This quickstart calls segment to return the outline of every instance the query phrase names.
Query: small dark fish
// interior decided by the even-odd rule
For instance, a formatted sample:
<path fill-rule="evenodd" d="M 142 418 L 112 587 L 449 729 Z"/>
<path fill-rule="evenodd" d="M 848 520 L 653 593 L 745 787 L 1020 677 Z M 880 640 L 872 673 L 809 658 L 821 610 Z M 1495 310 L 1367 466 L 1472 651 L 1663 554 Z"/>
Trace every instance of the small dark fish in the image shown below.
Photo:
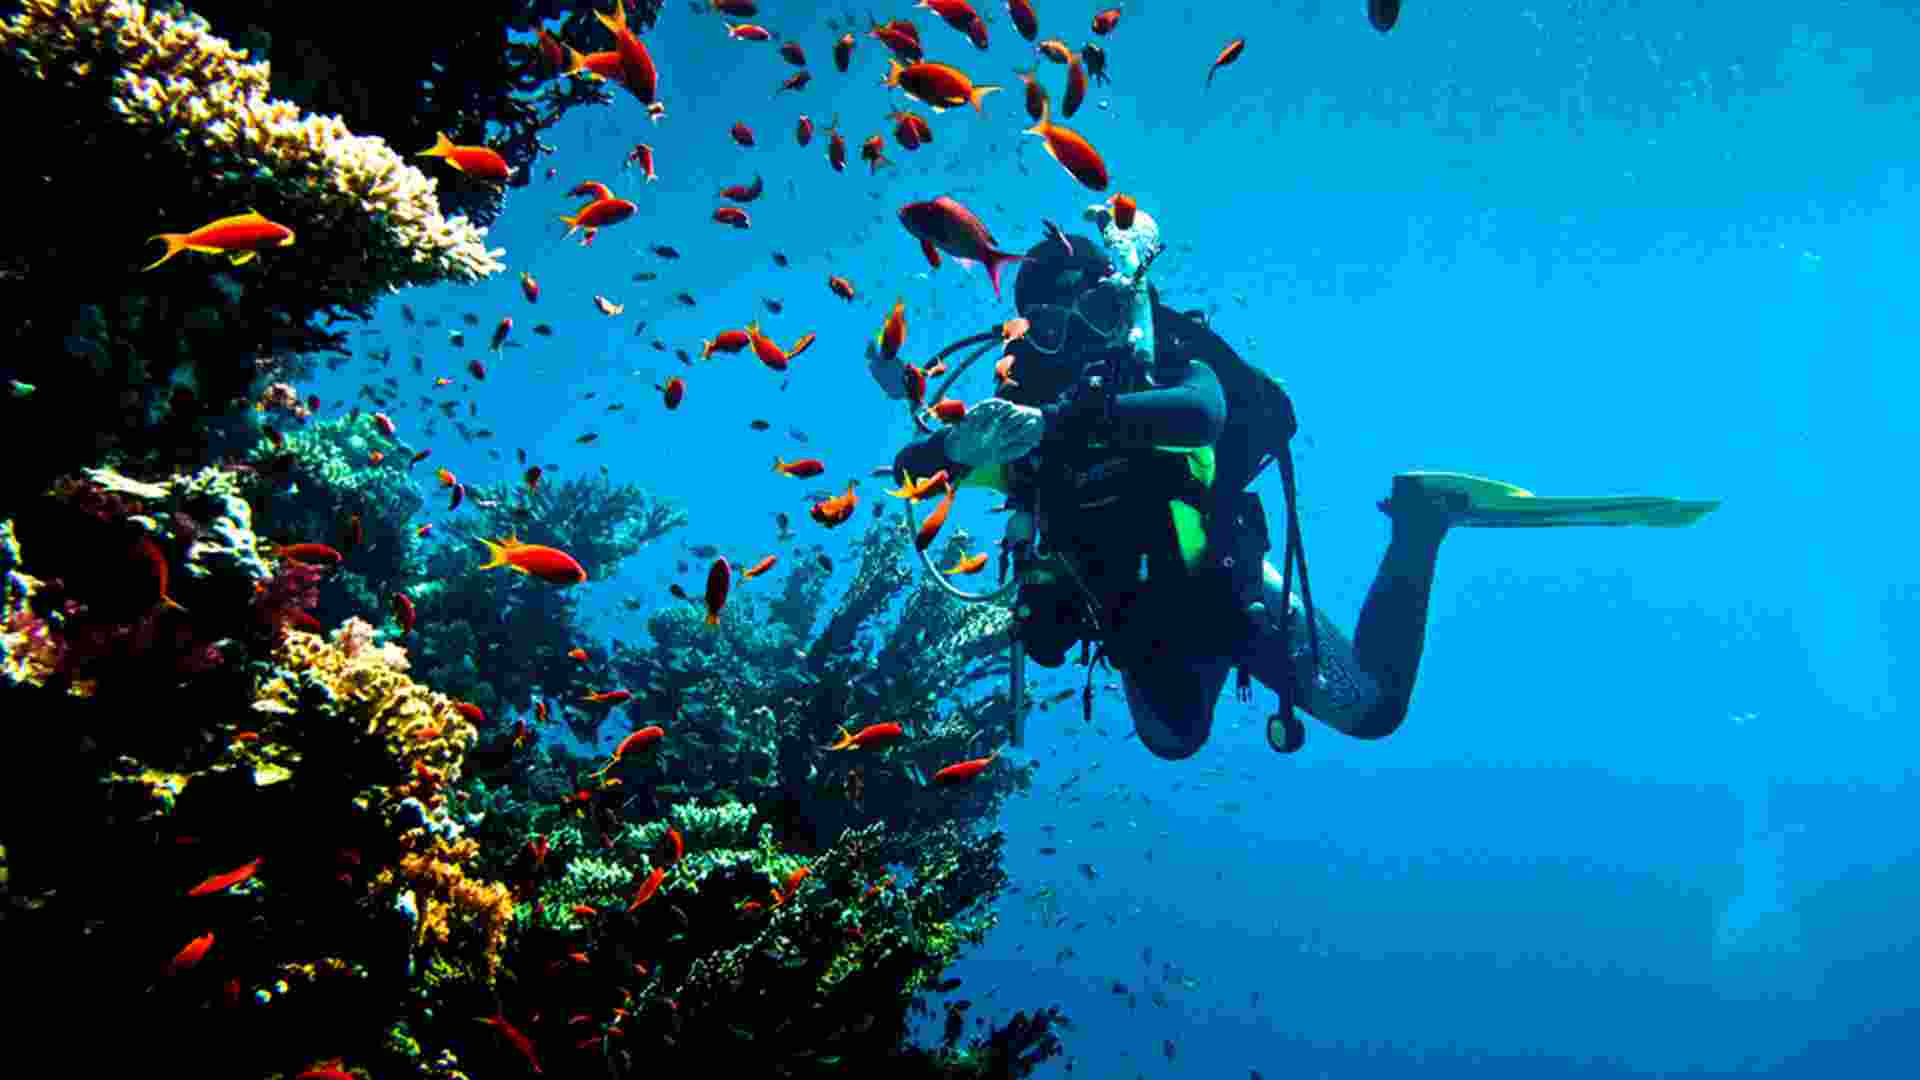
<path fill-rule="evenodd" d="M 690 308 L 696 306 L 696 301 L 690 293 L 684 292 L 679 292 L 675 297 L 678 302 Z"/>
<path fill-rule="evenodd" d="M 1083 875 L 1090 881 L 1098 881 L 1100 877 L 1099 871 L 1092 863 L 1081 863 L 1078 868 Z"/>
<path fill-rule="evenodd" d="M 948 978 L 932 985 L 931 989 L 937 992 L 945 993 L 956 989 L 962 984 L 962 980 L 958 978 Z"/>
<path fill-rule="evenodd" d="M 1111 992 L 1117 996 L 1127 996 L 1131 994 L 1130 989 L 1124 984 L 1116 980 L 1112 984 Z"/>
<path fill-rule="evenodd" d="M 770 422 L 760 419 L 750 420 L 750 429 L 756 431 L 765 431 L 770 429 Z"/>
<path fill-rule="evenodd" d="M 554 330 L 550 324 L 541 323 L 533 325 L 532 330 L 536 335 L 543 336 L 552 336 Z"/>
<path fill-rule="evenodd" d="M 1060 243 L 1065 250 L 1066 255 L 1071 257 L 1073 252 L 1071 242 L 1060 226 L 1044 218 L 1042 224 L 1047 237 Z"/>
<path fill-rule="evenodd" d="M 517 450 L 517 460 L 519 465 L 525 465 L 527 461 L 527 454 L 523 447 Z"/>
<path fill-rule="evenodd" d="M 1038 849 L 1039 854 L 1045 856 L 1052 856 L 1058 854 L 1058 849 L 1055 847 L 1042 847 Z"/>
<path fill-rule="evenodd" d="M 659 276 L 656 272 L 648 271 L 639 271 L 632 276 L 632 280 L 636 282 L 650 282 L 656 280 Z"/>
<path fill-rule="evenodd" d="M 684 574 L 691 572 L 690 564 L 683 560 L 678 560 L 676 564 L 678 572 Z"/>
<path fill-rule="evenodd" d="M 788 515 L 784 512 L 775 512 L 774 516 L 777 528 L 783 534 L 789 531 L 790 527 L 790 520 Z"/>
<path fill-rule="evenodd" d="M 712 545 L 688 545 L 686 550 L 695 558 L 704 560 L 714 558 L 719 555 L 719 549 Z"/>
<path fill-rule="evenodd" d="M 783 305 L 781 301 L 773 298 L 763 298 L 763 303 L 770 312 L 774 314 L 780 314 L 783 310 Z"/>
<path fill-rule="evenodd" d="M 596 433 L 590 432 L 577 437 L 575 441 L 579 444 L 586 445 L 594 443 L 599 437 Z"/>
<path fill-rule="evenodd" d="M 809 441 L 808 436 L 803 432 L 796 428 L 790 428 L 789 435 L 796 441 L 804 444 Z"/>
<path fill-rule="evenodd" d="M 784 268 L 790 264 L 787 256 L 780 252 L 775 251 L 771 253 L 772 259 L 776 266 Z"/>
<path fill-rule="evenodd" d="M 635 337 L 643 336 L 647 323 L 643 320 L 636 324 L 635 329 Z"/>
<path fill-rule="evenodd" d="M 666 344 L 661 339 L 655 339 L 649 343 L 654 350 L 663 352 L 667 350 Z"/>
<path fill-rule="evenodd" d="M 462 320 L 464 324 L 470 327 L 479 325 L 479 317 L 475 314 L 470 312 L 462 314 Z"/>
<path fill-rule="evenodd" d="M 687 351 L 681 347 L 674 350 L 677 358 L 685 365 L 692 366 L 692 361 Z"/>
<path fill-rule="evenodd" d="M 450 345 L 456 348 L 464 347 L 464 333 L 457 331 L 449 331 L 449 338 Z"/>
<path fill-rule="evenodd" d="M 415 311 L 409 305 L 403 304 L 401 310 L 403 321 L 406 325 L 414 325 L 416 321 Z"/>
<path fill-rule="evenodd" d="M 656 256 L 665 259 L 678 259 L 681 257 L 679 252 L 674 248 L 668 245 L 654 245 L 651 249 Z"/>
<path fill-rule="evenodd" d="M 669 585 L 669 593 L 679 600 L 688 601 L 691 599 L 682 586 L 676 583 Z"/>
<path fill-rule="evenodd" d="M 822 553 L 816 557 L 816 563 L 824 570 L 830 573 L 834 570 L 834 564 L 829 555 Z"/>

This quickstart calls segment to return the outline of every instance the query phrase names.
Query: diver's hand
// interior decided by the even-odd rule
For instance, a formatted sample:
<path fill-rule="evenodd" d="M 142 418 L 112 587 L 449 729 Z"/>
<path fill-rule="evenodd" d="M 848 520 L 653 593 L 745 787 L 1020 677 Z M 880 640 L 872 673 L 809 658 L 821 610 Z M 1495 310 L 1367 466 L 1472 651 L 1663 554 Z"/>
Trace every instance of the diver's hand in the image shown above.
<path fill-rule="evenodd" d="M 1051 440 L 1083 440 L 1111 417 L 1112 396 L 1105 377 L 1091 376 L 1080 379 L 1059 401 L 1042 408 L 1046 429 L 1046 437 Z"/>
<path fill-rule="evenodd" d="M 1021 405 L 996 397 L 978 403 L 957 423 L 946 430 L 945 449 L 949 460 L 971 467 L 984 467 L 1008 463 L 1025 456 L 1039 446 L 1047 431 L 1047 425 L 1041 409 Z"/>

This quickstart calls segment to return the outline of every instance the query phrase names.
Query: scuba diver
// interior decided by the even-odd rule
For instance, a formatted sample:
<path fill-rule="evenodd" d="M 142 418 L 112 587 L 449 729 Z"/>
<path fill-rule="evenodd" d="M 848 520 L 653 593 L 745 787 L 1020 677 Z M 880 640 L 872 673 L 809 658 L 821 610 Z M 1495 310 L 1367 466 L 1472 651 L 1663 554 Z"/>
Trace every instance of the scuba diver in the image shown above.
<path fill-rule="evenodd" d="M 1151 752 L 1168 760 L 1189 757 L 1206 743 L 1218 698 L 1236 667 L 1243 701 L 1254 678 L 1280 695 L 1280 707 L 1266 725 L 1270 746 L 1292 753 L 1306 738 L 1295 708 L 1354 738 L 1373 739 L 1391 735 L 1405 719 L 1423 649 L 1429 598 L 1440 544 L 1452 528 L 1692 523 L 1719 504 L 1646 497 L 1540 498 L 1510 485 L 1455 473 L 1401 473 L 1378 507 L 1391 521 L 1391 537 L 1350 639 L 1311 605 L 1289 442 L 1298 424 L 1280 383 L 1240 358 L 1199 316 L 1163 306 L 1146 275 L 1163 249 L 1155 220 L 1142 210 L 1122 229 L 1107 205 L 1089 208 L 1101 242 L 1047 224 L 1048 236 L 1020 261 L 1013 299 L 1026 328 L 1007 345 L 998 394 L 897 453 L 892 471 L 907 485 L 944 471 L 957 487 L 988 486 L 1007 493 L 1010 510 L 1001 573 L 1013 568 L 1014 608 L 1014 743 L 1021 743 L 1023 658 L 1056 668 L 1076 643 L 1089 670 L 1083 700 L 1090 717 L 1093 666 L 1104 659 L 1117 671 L 1138 736 Z M 1281 570 L 1264 559 L 1271 547 L 1264 508 L 1248 487 L 1269 461 L 1279 464 L 1287 514 Z M 899 368 L 874 356 L 873 374 L 890 396 L 902 397 Z M 966 339 L 936 357 L 983 338 L 982 351 L 999 345 L 997 334 Z"/>

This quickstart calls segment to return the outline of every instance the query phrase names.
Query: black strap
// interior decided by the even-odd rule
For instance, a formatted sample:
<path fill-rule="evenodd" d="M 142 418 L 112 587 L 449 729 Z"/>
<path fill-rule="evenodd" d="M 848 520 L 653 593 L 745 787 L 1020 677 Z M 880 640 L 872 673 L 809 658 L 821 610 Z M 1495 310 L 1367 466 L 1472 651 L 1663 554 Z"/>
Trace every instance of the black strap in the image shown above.
<path fill-rule="evenodd" d="M 1287 535 L 1283 560 L 1283 612 L 1281 616 L 1282 647 L 1288 649 L 1289 668 L 1291 668 L 1291 601 L 1293 572 L 1298 565 L 1304 612 L 1307 624 L 1313 673 L 1318 671 L 1320 658 L 1316 616 L 1311 594 L 1307 563 L 1297 504 L 1297 488 L 1293 461 L 1289 445 L 1283 445 L 1278 455 L 1286 507 Z M 1296 702 L 1295 686 L 1289 669 L 1289 677 L 1282 679 L 1278 692 L 1280 710 L 1284 716 L 1290 716 Z"/>

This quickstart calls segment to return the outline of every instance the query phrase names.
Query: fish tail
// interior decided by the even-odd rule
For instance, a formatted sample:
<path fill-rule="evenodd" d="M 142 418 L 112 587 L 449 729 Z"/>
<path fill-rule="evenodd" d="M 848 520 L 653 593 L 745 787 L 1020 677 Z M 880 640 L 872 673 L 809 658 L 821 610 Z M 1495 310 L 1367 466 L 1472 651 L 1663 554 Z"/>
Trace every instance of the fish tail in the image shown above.
<path fill-rule="evenodd" d="M 426 156 L 447 157 L 454 145 L 444 132 L 436 132 L 436 144 L 427 150 L 421 152 L 416 156 Z"/>
<path fill-rule="evenodd" d="M 489 561 L 477 568 L 481 570 L 488 570 L 508 564 L 506 549 L 504 545 L 495 541 L 479 537 L 472 537 L 477 542 L 483 544 L 489 549 Z"/>
<path fill-rule="evenodd" d="M 158 234 L 148 239 L 149 244 L 154 240 L 161 240 L 166 243 L 167 249 L 160 259 L 143 268 L 143 272 L 155 268 L 189 247 L 188 234 L 180 233 Z"/>
<path fill-rule="evenodd" d="M 772 470 L 777 473 L 783 472 L 786 464 L 781 456 L 777 456 Z"/>
<path fill-rule="evenodd" d="M 705 617 L 705 625 L 712 627 L 718 627 L 720 620 L 718 612 L 709 612 Z"/>
<path fill-rule="evenodd" d="M 610 16 L 596 10 L 595 15 L 609 31 L 617 34 L 627 29 L 623 0 L 616 0 L 615 12 Z"/>
<path fill-rule="evenodd" d="M 996 300 L 1000 295 L 1000 269 L 1005 263 L 1024 260 L 1026 256 L 997 251 L 989 248 L 985 253 L 984 262 L 988 276 L 995 292 Z"/>
<path fill-rule="evenodd" d="M 587 71 L 585 56 L 571 46 L 565 46 L 567 53 L 567 58 L 564 68 L 560 73 L 562 77 L 584 72 L 598 79 L 598 74 Z"/>
<path fill-rule="evenodd" d="M 159 605 L 164 609 L 184 614 L 189 614 L 187 610 L 171 598 L 170 596 L 162 595 L 159 601 Z"/>
<path fill-rule="evenodd" d="M 896 57 L 889 57 L 889 70 L 882 83 L 883 87 L 897 87 L 899 83 L 899 75 L 905 70 Z"/>
<path fill-rule="evenodd" d="M 977 112 L 983 112 L 981 101 L 989 93 L 1000 91 L 1003 87 L 996 85 L 976 85 L 970 97 L 970 102 Z"/>

